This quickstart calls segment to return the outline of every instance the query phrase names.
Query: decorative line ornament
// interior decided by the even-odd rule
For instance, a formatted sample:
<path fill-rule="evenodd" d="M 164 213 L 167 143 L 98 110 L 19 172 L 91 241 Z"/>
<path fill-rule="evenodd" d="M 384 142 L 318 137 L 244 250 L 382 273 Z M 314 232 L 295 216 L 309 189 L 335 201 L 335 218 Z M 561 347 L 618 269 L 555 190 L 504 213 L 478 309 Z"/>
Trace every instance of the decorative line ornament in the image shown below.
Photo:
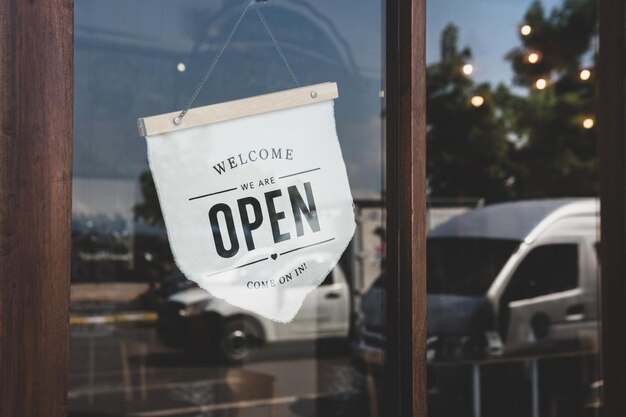
<path fill-rule="evenodd" d="M 336 83 L 325 83 L 220 104 L 190 109 L 179 125 L 172 122 L 179 112 L 139 119 L 138 124 L 141 135 L 146 137 L 149 163 L 157 190 L 171 246 L 177 265 L 186 276 L 213 295 L 235 306 L 280 322 L 292 321 L 307 295 L 319 285 L 335 266 L 354 234 L 355 224 L 352 198 L 335 126 L 333 100 L 339 96 Z"/>

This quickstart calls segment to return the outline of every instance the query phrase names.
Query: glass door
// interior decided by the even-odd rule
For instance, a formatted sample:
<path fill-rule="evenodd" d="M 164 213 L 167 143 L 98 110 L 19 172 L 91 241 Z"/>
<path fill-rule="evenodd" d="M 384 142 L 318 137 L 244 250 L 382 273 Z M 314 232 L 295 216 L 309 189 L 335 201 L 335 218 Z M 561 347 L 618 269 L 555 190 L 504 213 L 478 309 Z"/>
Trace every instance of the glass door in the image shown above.
<path fill-rule="evenodd" d="M 103 1 L 80 0 L 75 3 L 75 57 L 73 209 L 72 214 L 71 342 L 68 397 L 70 416 L 368 416 L 380 415 L 387 332 L 385 306 L 386 215 L 384 198 L 385 66 L 384 4 L 380 2 L 287 1 L 253 2 L 250 11 L 241 17 L 248 0 L 191 1 L 161 0 Z M 204 106 L 293 88 L 293 74 L 302 86 L 336 81 L 340 93 L 335 105 L 336 128 L 354 202 L 357 230 L 347 249 L 319 287 L 309 294 L 292 322 L 283 324 L 222 301 L 187 279 L 174 262 L 154 181 L 147 162 L 146 143 L 137 133 L 136 118 L 182 109 L 213 61 L 216 65 L 194 105 Z M 234 26 L 239 25 L 223 54 L 219 51 Z M 253 8 L 260 7 L 265 20 L 259 20 Z"/>
<path fill-rule="evenodd" d="M 600 75 L 596 67 L 598 42 L 597 1 L 466 2 L 453 0 L 429 3 L 427 21 L 427 174 L 429 190 L 428 275 L 428 371 L 430 416 L 601 416 L 602 406 L 599 355 L 600 306 L 599 239 L 600 216 L 596 89 Z"/>
<path fill-rule="evenodd" d="M 0 366 L 3 375 L 0 414 L 65 416 L 174 415 L 417 415 L 472 416 L 621 416 L 623 412 L 624 244 L 623 93 L 623 6 L 617 1 L 558 0 L 511 3 L 432 3 L 425 15 L 425 1 L 360 4 L 355 2 L 259 1 L 265 20 L 250 12 L 239 20 L 245 1 L 179 2 L 134 0 L 129 2 L 78 0 L 74 2 L 8 2 L 0 11 L 6 22 L 0 29 L 7 58 L 0 64 L 2 139 L 0 148 Z M 195 105 L 213 104 L 288 89 L 295 76 L 304 84 L 334 81 L 340 88 L 333 115 L 354 203 L 356 233 L 334 268 L 303 303 L 302 314 L 290 324 L 267 323 L 243 310 L 231 315 L 212 295 L 195 287 L 175 265 L 143 139 L 137 134 L 137 118 L 183 109 L 217 55 L 221 57 Z M 234 25 L 240 26 L 222 55 L 221 48 Z"/>

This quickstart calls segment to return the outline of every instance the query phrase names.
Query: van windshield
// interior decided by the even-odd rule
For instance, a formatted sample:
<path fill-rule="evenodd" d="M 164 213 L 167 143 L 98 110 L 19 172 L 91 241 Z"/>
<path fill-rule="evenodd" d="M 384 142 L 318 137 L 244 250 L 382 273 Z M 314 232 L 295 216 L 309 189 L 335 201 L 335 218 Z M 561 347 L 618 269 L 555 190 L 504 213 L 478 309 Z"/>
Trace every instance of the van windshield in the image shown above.
<path fill-rule="evenodd" d="M 481 238 L 461 238 L 457 237 L 443 238 L 428 238 L 427 251 L 427 268 L 428 273 L 427 286 L 427 292 L 431 294 L 445 294 L 465 296 L 480 296 L 484 295 L 508 259 L 522 242 L 516 240 Z"/>

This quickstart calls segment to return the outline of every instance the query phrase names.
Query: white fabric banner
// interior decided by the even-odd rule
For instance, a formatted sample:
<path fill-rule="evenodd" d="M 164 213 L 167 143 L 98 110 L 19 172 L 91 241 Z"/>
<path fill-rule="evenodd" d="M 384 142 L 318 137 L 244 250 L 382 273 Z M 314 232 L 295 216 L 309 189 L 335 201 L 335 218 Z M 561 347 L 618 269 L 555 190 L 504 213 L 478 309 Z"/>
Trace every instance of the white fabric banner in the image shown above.
<path fill-rule="evenodd" d="M 239 307 L 279 322 L 289 322 L 298 311 L 307 295 L 319 285 L 336 264 L 352 237 L 355 229 L 353 202 L 335 126 L 333 99 L 311 104 L 153 135 L 147 137 L 149 163 L 156 186 L 176 264 L 186 276 L 213 295 Z"/>

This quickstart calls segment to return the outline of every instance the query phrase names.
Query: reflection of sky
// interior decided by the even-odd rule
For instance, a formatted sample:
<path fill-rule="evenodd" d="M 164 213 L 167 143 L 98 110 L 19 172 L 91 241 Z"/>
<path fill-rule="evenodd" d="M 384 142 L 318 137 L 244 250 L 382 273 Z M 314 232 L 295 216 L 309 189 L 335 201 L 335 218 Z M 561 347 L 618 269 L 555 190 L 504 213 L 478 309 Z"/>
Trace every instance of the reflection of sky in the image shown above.
<path fill-rule="evenodd" d="M 137 134 L 136 118 L 178 110 L 184 106 L 244 6 L 245 1 L 223 0 L 112 0 L 105 2 L 97 0 L 82 0 L 75 5 L 75 175 L 79 177 L 97 177 L 136 180 L 141 172 L 147 169 L 145 143 Z M 362 2 L 339 2 L 328 0 L 277 0 L 264 8 L 266 17 L 302 85 L 336 80 L 340 90 L 340 98 L 336 103 L 337 128 L 355 197 L 380 195 L 381 145 L 381 40 L 380 3 L 373 0 Z M 250 10 L 196 102 L 198 106 L 291 88 L 293 84 L 254 11 Z M 186 72 L 177 71 L 178 62 L 185 62 Z"/>
<path fill-rule="evenodd" d="M 533 0 L 429 0 L 427 4 L 427 62 L 431 63 L 439 60 L 441 30 L 450 22 L 456 23 L 460 30 L 459 37 L 459 48 L 469 46 L 473 53 L 474 77 L 478 82 L 487 81 L 493 84 L 500 82 L 510 84 L 512 77 L 512 73 L 509 62 L 504 60 L 504 55 L 514 47 L 520 45 L 518 25 L 522 22 L 524 15 Z M 561 4 L 563 0 L 543 0 L 542 3 L 547 11 L 556 5 Z"/>

